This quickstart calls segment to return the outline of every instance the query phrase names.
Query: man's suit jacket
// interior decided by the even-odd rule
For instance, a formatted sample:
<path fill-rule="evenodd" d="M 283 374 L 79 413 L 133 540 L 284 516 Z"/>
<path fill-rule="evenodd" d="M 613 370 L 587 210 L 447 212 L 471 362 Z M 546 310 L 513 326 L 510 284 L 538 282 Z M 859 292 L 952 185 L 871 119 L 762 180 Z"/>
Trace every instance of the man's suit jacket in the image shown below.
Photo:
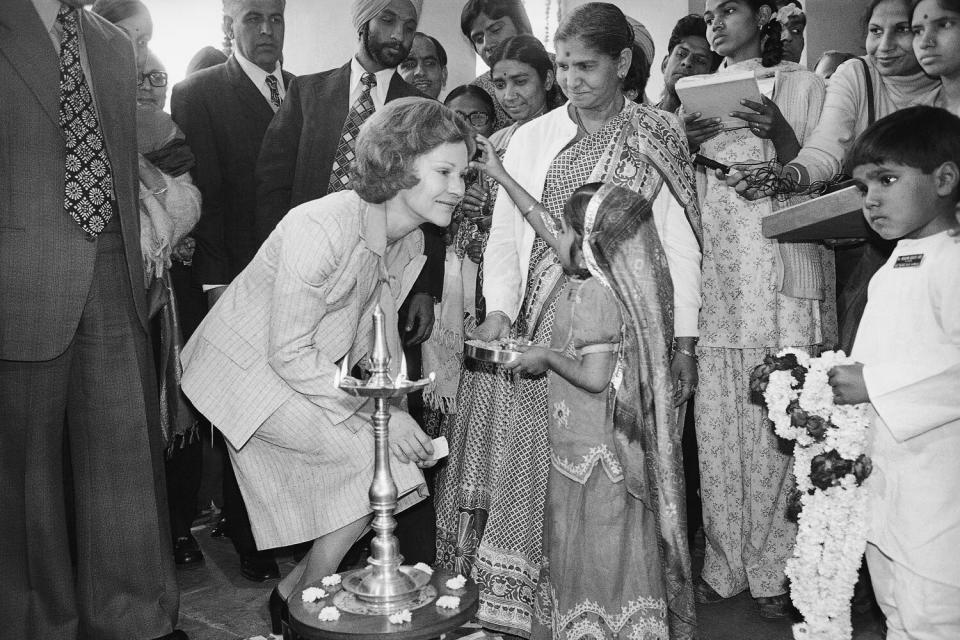
<path fill-rule="evenodd" d="M 0 6 L 0 139 L 0 359 L 35 361 L 49 360 L 63 353 L 73 338 L 90 288 L 98 248 L 64 209 L 65 140 L 59 122 L 59 59 L 31 0 L 5 0 Z M 113 175 L 119 220 L 136 311 L 146 332 L 147 313 L 139 235 L 135 94 L 137 87 L 132 45 L 126 35 L 90 12 L 82 11 L 80 24 L 91 71 L 88 81 L 96 103 Z"/>
<path fill-rule="evenodd" d="M 198 242 L 193 264 L 194 279 L 207 284 L 228 284 L 250 262 L 261 244 L 255 230 L 255 170 L 263 137 L 275 113 L 232 55 L 225 63 L 192 74 L 173 88 L 171 104 L 172 116 L 183 131 L 196 159 L 193 176 L 203 198 L 202 218 L 192 234 Z M 289 85 L 294 75 L 283 72 L 284 84 Z"/>
<path fill-rule="evenodd" d="M 343 124 L 349 111 L 350 76 L 351 66 L 349 62 L 340 68 L 296 78 L 291 84 L 283 104 L 271 123 L 265 135 L 257 165 L 257 229 L 262 243 L 287 211 L 300 204 L 326 195 L 333 163 Z M 427 264 L 412 291 L 429 293 L 438 300 L 442 294 L 445 249 L 440 231 L 434 227 L 424 229 L 426 245 Z M 388 89 L 385 102 L 404 97 L 427 97 L 394 73 Z"/>

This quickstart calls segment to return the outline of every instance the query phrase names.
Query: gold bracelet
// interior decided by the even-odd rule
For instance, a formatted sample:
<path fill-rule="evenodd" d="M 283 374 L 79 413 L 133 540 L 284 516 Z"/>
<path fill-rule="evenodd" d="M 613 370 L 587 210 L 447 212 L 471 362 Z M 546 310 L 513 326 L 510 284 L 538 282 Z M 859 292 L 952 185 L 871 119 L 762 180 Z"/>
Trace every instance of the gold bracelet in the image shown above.
<path fill-rule="evenodd" d="M 520 214 L 526 219 L 529 215 L 540 203 L 535 200 L 533 203 L 524 209 Z"/>

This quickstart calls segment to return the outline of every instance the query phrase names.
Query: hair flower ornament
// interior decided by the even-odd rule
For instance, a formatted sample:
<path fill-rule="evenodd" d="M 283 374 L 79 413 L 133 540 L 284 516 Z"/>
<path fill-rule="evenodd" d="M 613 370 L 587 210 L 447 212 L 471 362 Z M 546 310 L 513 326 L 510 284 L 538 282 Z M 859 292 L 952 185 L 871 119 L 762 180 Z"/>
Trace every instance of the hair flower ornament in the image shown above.
<path fill-rule="evenodd" d="M 789 26 L 789 22 L 792 17 L 802 17 L 806 14 L 794 3 L 792 2 L 779 9 L 773 18 L 779 22 L 782 26 L 781 39 L 786 39 L 787 35 L 787 30 Z"/>

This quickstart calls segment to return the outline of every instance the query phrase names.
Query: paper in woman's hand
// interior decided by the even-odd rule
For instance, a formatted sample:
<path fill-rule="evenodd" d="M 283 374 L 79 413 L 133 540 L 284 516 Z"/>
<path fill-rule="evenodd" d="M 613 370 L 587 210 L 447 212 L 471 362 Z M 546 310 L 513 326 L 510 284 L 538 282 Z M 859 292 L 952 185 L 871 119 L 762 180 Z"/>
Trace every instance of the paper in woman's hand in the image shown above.
<path fill-rule="evenodd" d="M 706 75 L 697 75 L 680 78 L 676 84 L 676 92 L 681 101 L 685 113 L 701 113 L 700 120 L 718 118 L 726 131 L 746 127 L 747 123 L 739 118 L 731 117 L 730 113 L 744 110 L 742 100 L 746 99 L 762 104 L 762 97 L 755 73 L 751 70 L 740 71 L 722 72 Z"/>

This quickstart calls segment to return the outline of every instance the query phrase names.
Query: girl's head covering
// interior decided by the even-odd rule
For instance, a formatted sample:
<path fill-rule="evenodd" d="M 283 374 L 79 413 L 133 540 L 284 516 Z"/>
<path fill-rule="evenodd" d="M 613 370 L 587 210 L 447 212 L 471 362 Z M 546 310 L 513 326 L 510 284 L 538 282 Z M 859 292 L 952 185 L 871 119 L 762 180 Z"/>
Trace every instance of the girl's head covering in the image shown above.
<path fill-rule="evenodd" d="M 650 201 L 629 189 L 611 184 L 602 184 L 588 203 L 584 217 L 583 253 L 590 273 L 612 291 L 620 304 L 624 327 L 614 382 L 617 388 L 614 403 L 614 440 L 627 491 L 652 511 L 656 519 L 661 553 L 666 575 L 668 622 L 672 636 L 692 631 L 695 621 L 689 552 L 687 547 L 683 472 L 677 408 L 673 405 L 673 382 L 670 370 L 670 348 L 673 338 L 673 286 L 666 257 L 655 226 Z"/>

